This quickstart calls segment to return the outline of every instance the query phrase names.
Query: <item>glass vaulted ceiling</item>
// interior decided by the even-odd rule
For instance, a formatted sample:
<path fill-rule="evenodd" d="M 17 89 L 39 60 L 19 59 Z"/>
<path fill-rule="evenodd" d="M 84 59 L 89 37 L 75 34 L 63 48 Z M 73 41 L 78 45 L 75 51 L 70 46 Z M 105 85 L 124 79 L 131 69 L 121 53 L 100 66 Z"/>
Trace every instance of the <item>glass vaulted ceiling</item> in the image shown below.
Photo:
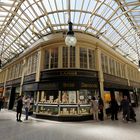
<path fill-rule="evenodd" d="M 75 31 L 80 31 L 91 34 L 107 43 L 111 47 L 136 64 L 138 64 L 139 57 L 140 43 L 140 1 L 138 0 L 0 0 L 0 58 L 4 64 L 12 59 L 29 47 L 43 36 L 60 31 L 66 31 L 68 27 L 68 19 L 70 18 L 73 23 L 73 27 Z"/>

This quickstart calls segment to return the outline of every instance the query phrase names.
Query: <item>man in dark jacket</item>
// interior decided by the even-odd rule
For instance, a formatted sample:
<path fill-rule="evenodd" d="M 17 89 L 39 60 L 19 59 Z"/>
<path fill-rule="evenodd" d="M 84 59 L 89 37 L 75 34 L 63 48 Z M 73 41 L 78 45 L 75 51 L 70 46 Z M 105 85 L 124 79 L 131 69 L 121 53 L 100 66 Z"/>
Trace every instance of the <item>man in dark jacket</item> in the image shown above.
<path fill-rule="evenodd" d="M 118 115 L 118 105 L 116 100 L 115 97 L 113 97 L 110 103 L 111 113 L 111 118 L 113 121 L 115 117 L 115 120 L 118 120 L 117 113 Z"/>
<path fill-rule="evenodd" d="M 17 100 L 17 113 L 16 118 L 17 116 L 17 122 L 22 122 L 21 117 L 22 112 L 23 102 L 22 98 L 24 97 L 20 96 L 19 96 Z"/>
<path fill-rule="evenodd" d="M 129 106 L 129 101 L 127 97 L 128 96 L 124 96 L 124 97 L 121 103 L 122 106 L 123 116 L 124 121 L 126 119 L 128 122 L 129 120 L 130 113 Z"/>

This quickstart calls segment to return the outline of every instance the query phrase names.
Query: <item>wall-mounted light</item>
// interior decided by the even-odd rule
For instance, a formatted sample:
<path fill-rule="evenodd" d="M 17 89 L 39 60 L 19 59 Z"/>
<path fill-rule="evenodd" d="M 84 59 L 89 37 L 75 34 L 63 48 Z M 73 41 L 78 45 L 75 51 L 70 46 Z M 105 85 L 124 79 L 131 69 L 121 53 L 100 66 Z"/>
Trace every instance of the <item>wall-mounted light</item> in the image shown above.
<path fill-rule="evenodd" d="M 77 40 L 75 36 L 74 35 L 74 31 L 73 33 L 72 27 L 73 23 L 70 21 L 68 24 L 68 28 L 69 26 L 68 30 L 67 35 L 65 39 L 65 44 L 69 47 L 71 47 L 76 46 Z"/>

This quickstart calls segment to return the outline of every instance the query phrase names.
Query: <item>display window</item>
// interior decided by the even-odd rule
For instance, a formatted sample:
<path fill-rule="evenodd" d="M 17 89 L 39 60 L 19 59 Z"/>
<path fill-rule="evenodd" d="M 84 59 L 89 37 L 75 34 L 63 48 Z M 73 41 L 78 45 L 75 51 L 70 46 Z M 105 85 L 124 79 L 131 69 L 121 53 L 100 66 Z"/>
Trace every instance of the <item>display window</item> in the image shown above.
<path fill-rule="evenodd" d="M 85 90 L 79 90 L 79 99 L 78 100 L 79 104 L 90 104 L 90 102 L 93 96 L 96 98 L 97 98 L 99 94 L 97 90 L 87 90 L 83 89 Z"/>
<path fill-rule="evenodd" d="M 77 103 L 76 99 L 77 101 L 77 96 L 76 91 L 62 91 L 61 94 L 61 103 L 66 104 L 76 104 Z"/>
<path fill-rule="evenodd" d="M 42 106 L 44 105 L 39 105 L 38 108 L 38 113 L 50 115 L 58 115 L 58 106 L 48 106 L 46 105 Z"/>
<path fill-rule="evenodd" d="M 91 106 L 80 106 L 79 114 L 80 113 L 82 115 L 91 114 L 92 113 L 91 108 Z"/>
<path fill-rule="evenodd" d="M 93 96 L 95 97 L 99 95 L 97 90 L 83 90 L 77 91 L 69 90 L 71 91 L 65 90 L 63 91 L 44 91 L 38 92 L 37 97 L 39 99 L 35 99 L 39 102 L 36 103 L 36 111 L 38 114 L 55 115 L 65 116 L 72 115 L 89 115 L 92 113 L 91 110 L 91 100 Z"/>
<path fill-rule="evenodd" d="M 76 107 L 72 106 L 66 106 L 64 107 L 60 107 L 60 115 L 74 115 L 78 114 L 78 110 L 76 109 L 79 109 L 75 106 Z"/>
<path fill-rule="evenodd" d="M 104 91 L 104 97 L 105 105 L 105 109 L 108 109 L 110 107 L 111 95 L 110 91 Z"/>
<path fill-rule="evenodd" d="M 42 103 L 47 103 L 54 104 L 58 104 L 59 100 L 58 99 L 58 91 L 41 91 L 40 95 L 39 96 L 39 102 Z"/>

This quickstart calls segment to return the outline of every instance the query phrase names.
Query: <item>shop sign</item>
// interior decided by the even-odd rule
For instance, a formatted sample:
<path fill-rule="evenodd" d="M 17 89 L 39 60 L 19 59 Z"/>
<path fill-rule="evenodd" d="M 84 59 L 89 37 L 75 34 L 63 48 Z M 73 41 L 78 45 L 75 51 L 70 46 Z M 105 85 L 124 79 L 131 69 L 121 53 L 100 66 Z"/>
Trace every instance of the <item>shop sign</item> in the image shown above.
<path fill-rule="evenodd" d="M 63 87 L 66 88 L 74 88 L 75 87 L 75 83 L 63 83 Z"/>
<path fill-rule="evenodd" d="M 23 91 L 33 91 L 37 90 L 37 84 L 30 84 L 26 85 L 23 85 Z"/>
<path fill-rule="evenodd" d="M 89 83 L 81 82 L 80 87 L 83 88 L 98 88 L 98 85 L 93 83 Z"/>

